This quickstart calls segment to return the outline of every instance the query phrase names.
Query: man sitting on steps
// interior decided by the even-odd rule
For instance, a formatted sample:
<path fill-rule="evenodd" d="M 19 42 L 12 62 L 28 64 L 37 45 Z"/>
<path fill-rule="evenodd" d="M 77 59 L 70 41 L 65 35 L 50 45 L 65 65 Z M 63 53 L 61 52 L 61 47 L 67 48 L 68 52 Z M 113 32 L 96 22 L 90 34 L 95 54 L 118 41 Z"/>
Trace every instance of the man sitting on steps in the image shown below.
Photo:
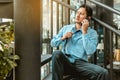
<path fill-rule="evenodd" d="M 62 46 L 62 50 L 54 51 L 52 57 L 52 80 L 63 80 L 63 75 L 65 74 L 76 75 L 76 74 L 82 78 L 82 77 L 87 79 L 94 80 L 110 80 L 109 78 L 108 71 L 105 69 L 99 66 L 94 64 L 88 63 L 88 56 L 92 55 L 96 50 L 98 40 L 98 36 L 96 31 L 94 29 L 90 28 L 89 24 L 89 20 L 91 19 L 92 14 L 92 10 L 89 6 L 82 4 L 80 7 L 77 11 L 75 19 L 75 24 L 72 24 L 64 26 L 59 32 L 56 36 L 55 35 L 51 41 L 51 46 L 54 47 L 58 47 L 60 45 Z"/>

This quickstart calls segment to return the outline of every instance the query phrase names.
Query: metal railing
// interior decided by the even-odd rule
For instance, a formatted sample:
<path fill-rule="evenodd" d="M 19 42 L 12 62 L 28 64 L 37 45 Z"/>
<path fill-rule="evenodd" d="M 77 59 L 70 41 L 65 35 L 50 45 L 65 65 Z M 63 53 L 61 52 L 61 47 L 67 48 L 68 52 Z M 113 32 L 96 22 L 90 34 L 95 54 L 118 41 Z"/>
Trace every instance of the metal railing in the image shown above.
<path fill-rule="evenodd" d="M 94 17 L 92 17 L 92 19 L 101 25 L 104 26 L 108 29 L 120 36 L 120 31 L 118 30 L 117 30 L 108 24 Z"/>
<path fill-rule="evenodd" d="M 110 44 L 109 45 L 110 45 L 109 49 L 111 50 L 109 51 L 110 52 L 110 76 L 111 76 L 111 80 L 113 80 L 113 68 L 115 67 L 113 66 L 113 33 L 115 33 L 117 36 L 120 36 L 120 31 L 114 28 L 108 24 L 94 17 L 92 18 L 94 21 L 101 25 L 106 29 L 108 29 L 109 30 Z M 120 11 L 117 10 L 113 8 L 110 7 L 104 4 L 97 1 L 95 0 L 88 0 L 90 2 L 94 3 L 94 4 L 96 4 L 97 6 L 102 7 L 103 9 L 106 9 L 112 12 L 112 13 L 115 13 L 115 14 L 120 15 Z M 104 46 L 106 46 L 107 44 L 104 43 Z M 104 39 L 104 42 L 105 42 L 105 39 Z M 105 50 L 104 50 L 104 53 L 105 53 Z M 106 48 L 105 49 L 106 49 Z"/>
<path fill-rule="evenodd" d="M 120 15 L 120 11 L 117 10 L 106 5 L 95 0 L 87 0 L 95 4 L 108 10 L 116 14 Z"/>

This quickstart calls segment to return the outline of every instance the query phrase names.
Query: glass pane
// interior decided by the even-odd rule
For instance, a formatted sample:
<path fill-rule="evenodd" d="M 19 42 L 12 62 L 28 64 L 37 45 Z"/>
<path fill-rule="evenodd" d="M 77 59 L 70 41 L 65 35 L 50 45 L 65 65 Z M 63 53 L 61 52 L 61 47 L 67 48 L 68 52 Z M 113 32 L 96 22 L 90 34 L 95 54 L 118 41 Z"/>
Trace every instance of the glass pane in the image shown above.
<path fill-rule="evenodd" d="M 53 36 L 57 34 L 57 6 L 56 2 L 53 2 Z"/>
<path fill-rule="evenodd" d="M 50 52 L 50 40 L 51 34 L 50 36 L 51 32 L 51 18 L 50 20 L 51 15 L 50 12 L 51 8 L 50 4 L 51 6 L 50 0 L 44 0 L 42 1 L 43 3 L 43 10 L 42 8 L 43 12 L 42 16 L 43 15 L 42 17 L 43 19 L 42 23 L 43 21 L 42 26 L 43 24 L 42 29 L 42 35 L 43 37 L 42 36 L 43 41 L 42 46 L 42 55 L 49 54 Z M 41 80 L 43 80 L 50 72 L 50 64 L 48 63 L 44 65 L 41 67 Z"/>
<path fill-rule="evenodd" d="M 114 0 L 114 8 L 120 11 L 120 0 Z"/>

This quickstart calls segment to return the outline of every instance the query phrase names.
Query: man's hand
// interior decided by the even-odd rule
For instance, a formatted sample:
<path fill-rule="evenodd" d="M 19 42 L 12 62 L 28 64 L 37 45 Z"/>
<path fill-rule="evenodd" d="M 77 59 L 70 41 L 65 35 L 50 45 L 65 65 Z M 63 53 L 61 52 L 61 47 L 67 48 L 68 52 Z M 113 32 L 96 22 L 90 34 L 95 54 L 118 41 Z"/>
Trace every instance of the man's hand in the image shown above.
<path fill-rule="evenodd" d="M 60 39 L 63 40 L 64 40 L 72 37 L 73 33 L 72 32 L 68 32 Z"/>
<path fill-rule="evenodd" d="M 82 33 L 85 34 L 86 34 L 88 29 L 89 23 L 90 22 L 86 19 L 84 19 L 82 23 Z"/>

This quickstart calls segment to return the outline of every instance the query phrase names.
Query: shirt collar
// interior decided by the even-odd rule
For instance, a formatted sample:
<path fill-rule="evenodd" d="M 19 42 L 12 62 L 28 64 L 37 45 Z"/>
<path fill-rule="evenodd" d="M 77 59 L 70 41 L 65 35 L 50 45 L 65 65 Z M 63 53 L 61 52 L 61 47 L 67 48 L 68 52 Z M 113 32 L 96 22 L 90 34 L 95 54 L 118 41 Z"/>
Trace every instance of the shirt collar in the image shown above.
<path fill-rule="evenodd" d="M 76 30 L 76 26 L 74 25 L 72 28 L 71 32 L 75 33 L 80 31 L 81 32 L 82 32 L 82 28 L 79 29 L 81 30 Z M 90 28 L 91 27 L 88 27 L 88 31 Z"/>
<path fill-rule="evenodd" d="M 81 27 L 80 30 L 76 30 L 76 26 L 75 25 L 73 26 L 71 31 L 74 33 L 81 31 L 82 31 Z"/>

